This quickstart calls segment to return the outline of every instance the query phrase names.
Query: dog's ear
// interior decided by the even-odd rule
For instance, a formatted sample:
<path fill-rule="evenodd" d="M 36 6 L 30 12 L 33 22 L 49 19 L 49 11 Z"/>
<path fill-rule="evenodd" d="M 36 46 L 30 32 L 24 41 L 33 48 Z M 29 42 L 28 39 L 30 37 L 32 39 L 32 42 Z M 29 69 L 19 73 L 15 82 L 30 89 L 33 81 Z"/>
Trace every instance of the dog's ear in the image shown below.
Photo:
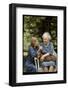
<path fill-rule="evenodd" d="M 37 51 L 39 49 L 39 45 L 37 45 L 36 47 Z"/>

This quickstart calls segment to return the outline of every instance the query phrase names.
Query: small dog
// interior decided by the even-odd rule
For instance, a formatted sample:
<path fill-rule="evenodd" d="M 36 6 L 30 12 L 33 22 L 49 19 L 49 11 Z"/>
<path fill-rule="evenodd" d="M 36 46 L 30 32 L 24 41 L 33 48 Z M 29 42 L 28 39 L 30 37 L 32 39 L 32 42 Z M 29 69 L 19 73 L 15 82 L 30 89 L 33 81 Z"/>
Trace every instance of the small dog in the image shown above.
<path fill-rule="evenodd" d="M 47 53 L 43 53 L 43 49 L 41 48 L 39 47 L 41 46 L 36 47 L 38 48 L 37 57 L 41 62 L 41 59 L 42 55 L 46 54 Z M 56 61 L 57 59 L 57 57 L 51 54 L 50 54 L 44 58 L 44 60 L 51 61 Z"/>

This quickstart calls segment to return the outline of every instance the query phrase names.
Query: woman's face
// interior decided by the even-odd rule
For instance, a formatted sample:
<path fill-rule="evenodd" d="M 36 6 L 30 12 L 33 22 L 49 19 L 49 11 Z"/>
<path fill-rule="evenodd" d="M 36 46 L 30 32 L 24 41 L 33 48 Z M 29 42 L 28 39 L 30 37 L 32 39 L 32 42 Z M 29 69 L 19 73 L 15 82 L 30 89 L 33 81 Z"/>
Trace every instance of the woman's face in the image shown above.
<path fill-rule="evenodd" d="M 49 38 L 46 36 L 42 38 L 44 39 L 43 40 L 44 44 L 47 44 L 49 42 Z"/>
<path fill-rule="evenodd" d="M 32 43 L 35 47 L 37 43 L 37 38 L 33 37 L 32 39 Z"/>

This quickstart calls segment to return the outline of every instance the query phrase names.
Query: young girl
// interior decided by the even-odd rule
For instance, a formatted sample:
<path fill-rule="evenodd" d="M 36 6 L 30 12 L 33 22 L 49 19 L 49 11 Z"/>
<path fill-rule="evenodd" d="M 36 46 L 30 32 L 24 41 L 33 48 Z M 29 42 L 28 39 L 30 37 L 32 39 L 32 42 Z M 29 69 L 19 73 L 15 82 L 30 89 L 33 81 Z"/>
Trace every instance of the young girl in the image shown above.
<path fill-rule="evenodd" d="M 28 58 L 27 58 L 25 66 L 26 66 L 26 72 L 37 72 L 37 70 L 35 64 L 34 59 L 37 55 L 37 49 L 38 51 L 37 46 L 37 38 L 36 37 L 32 37 L 31 40 L 31 45 L 29 47 L 28 54 Z"/>

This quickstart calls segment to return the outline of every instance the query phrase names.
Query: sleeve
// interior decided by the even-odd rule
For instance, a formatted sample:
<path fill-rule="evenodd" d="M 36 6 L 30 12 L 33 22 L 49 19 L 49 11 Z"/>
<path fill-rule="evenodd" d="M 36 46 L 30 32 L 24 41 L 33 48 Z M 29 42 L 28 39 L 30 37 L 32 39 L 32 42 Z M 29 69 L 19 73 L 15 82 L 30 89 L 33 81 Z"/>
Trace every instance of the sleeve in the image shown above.
<path fill-rule="evenodd" d="M 44 47 L 43 44 L 40 44 L 40 47 L 42 47 L 42 53 L 45 54 L 46 52 Z"/>
<path fill-rule="evenodd" d="M 42 54 L 46 54 L 47 53 L 43 47 L 42 52 Z"/>
<path fill-rule="evenodd" d="M 33 58 L 37 56 L 37 52 L 31 47 L 29 47 L 29 51 L 28 51 L 30 56 Z"/>
<path fill-rule="evenodd" d="M 54 47 L 52 42 L 50 46 L 50 52 L 49 50 L 50 54 L 53 54 L 54 50 Z"/>

